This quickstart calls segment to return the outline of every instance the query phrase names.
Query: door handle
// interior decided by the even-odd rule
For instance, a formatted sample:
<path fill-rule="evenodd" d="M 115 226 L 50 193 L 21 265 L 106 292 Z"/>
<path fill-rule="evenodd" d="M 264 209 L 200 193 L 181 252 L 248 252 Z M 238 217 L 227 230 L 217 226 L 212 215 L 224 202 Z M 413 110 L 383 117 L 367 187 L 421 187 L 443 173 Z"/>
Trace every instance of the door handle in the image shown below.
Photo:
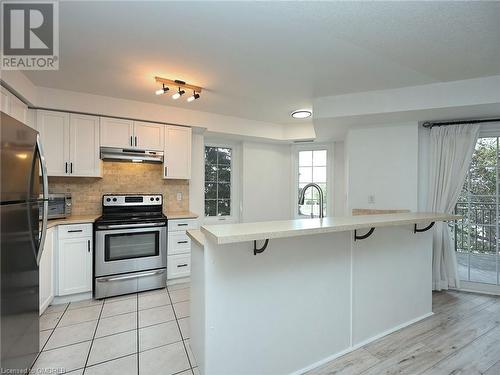
<path fill-rule="evenodd" d="M 39 246 L 36 259 L 38 266 L 40 262 L 44 247 L 48 225 L 48 181 L 46 161 L 41 143 L 39 133 L 37 136 L 37 141 L 36 145 L 39 153 L 41 167 L 42 177 L 43 201 L 43 213 L 41 235 L 39 242 Z"/>
<path fill-rule="evenodd" d="M 159 270 L 157 271 L 149 272 L 138 274 L 114 277 L 102 278 L 97 279 L 96 281 L 101 282 L 108 282 L 132 279 L 151 276 L 161 274 L 165 272 L 165 270 Z"/>
<path fill-rule="evenodd" d="M 89 254 L 91 250 L 90 247 L 90 240 L 88 240 L 88 250 Z"/>

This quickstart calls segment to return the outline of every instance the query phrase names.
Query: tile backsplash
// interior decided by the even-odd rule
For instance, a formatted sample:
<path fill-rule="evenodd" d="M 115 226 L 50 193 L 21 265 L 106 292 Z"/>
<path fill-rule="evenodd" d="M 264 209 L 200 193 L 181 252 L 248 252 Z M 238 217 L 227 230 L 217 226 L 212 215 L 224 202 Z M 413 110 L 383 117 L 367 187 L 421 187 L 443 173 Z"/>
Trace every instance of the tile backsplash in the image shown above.
<path fill-rule="evenodd" d="M 162 164 L 119 162 L 111 162 L 105 161 L 103 165 L 103 178 L 69 177 L 49 177 L 49 193 L 56 193 L 70 192 L 72 196 L 72 215 L 92 215 L 101 213 L 101 203 L 102 195 L 108 193 L 163 193 L 165 211 L 174 212 L 189 211 L 189 180 L 162 180 Z M 177 193 L 182 193 L 182 200 L 177 201 Z"/>

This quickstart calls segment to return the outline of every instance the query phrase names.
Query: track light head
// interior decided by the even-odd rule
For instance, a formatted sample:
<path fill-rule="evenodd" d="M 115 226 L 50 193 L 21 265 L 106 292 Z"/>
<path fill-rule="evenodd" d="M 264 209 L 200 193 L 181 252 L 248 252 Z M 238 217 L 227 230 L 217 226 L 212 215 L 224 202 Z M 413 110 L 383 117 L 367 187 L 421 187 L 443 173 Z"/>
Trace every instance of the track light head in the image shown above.
<path fill-rule="evenodd" d="M 185 90 L 181 90 L 179 86 L 178 91 L 179 92 L 176 92 L 173 96 L 172 94 L 172 98 L 176 100 L 176 99 L 180 98 L 184 93 L 185 95 Z"/>
<path fill-rule="evenodd" d="M 156 95 L 160 95 L 165 94 L 168 90 L 169 92 L 169 88 L 164 85 L 166 84 L 163 84 L 163 87 L 155 92 Z"/>
<path fill-rule="evenodd" d="M 190 102 L 194 101 L 194 100 L 199 98 L 200 96 L 200 94 L 195 92 L 196 91 L 193 91 L 193 95 L 189 97 L 188 97 L 187 101 Z"/>

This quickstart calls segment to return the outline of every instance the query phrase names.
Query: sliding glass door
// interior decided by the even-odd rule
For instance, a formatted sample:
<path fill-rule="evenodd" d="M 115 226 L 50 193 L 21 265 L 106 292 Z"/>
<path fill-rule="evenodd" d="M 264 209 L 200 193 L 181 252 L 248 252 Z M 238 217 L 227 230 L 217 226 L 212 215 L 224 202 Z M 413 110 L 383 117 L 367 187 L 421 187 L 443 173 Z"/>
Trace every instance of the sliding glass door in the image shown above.
<path fill-rule="evenodd" d="M 459 276 L 461 280 L 479 283 L 499 285 L 499 181 L 499 137 L 478 138 L 468 175 L 456 207 L 456 212 L 464 216 L 464 220 L 455 224 L 455 245 L 457 253 Z"/>

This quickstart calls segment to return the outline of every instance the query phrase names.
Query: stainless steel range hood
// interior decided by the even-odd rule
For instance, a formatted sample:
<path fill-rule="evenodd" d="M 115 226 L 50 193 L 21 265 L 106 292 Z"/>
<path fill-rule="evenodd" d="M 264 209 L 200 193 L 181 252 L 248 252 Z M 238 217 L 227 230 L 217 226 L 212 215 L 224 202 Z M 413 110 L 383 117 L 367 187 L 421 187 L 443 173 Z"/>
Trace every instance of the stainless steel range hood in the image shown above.
<path fill-rule="evenodd" d="M 159 151 L 140 150 L 134 149 L 128 149 L 109 147 L 100 147 L 100 156 L 102 160 L 122 160 L 134 162 L 144 162 L 159 163 L 163 163 L 163 157 L 164 153 Z"/>

